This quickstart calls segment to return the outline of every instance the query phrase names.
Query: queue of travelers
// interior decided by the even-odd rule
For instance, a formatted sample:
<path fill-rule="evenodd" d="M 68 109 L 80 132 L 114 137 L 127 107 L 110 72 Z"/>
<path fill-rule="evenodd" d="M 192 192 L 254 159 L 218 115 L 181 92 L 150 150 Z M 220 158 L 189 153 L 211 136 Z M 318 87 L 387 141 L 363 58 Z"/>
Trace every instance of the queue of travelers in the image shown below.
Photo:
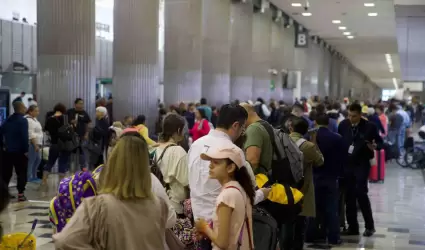
<path fill-rule="evenodd" d="M 359 235 L 360 229 L 357 217 L 358 205 L 365 221 L 363 236 L 370 237 L 376 232 L 368 192 L 368 177 L 375 150 L 383 147 L 384 139 L 397 145 L 401 154 L 406 138 L 410 136 L 412 124 L 420 117 L 414 112 L 422 112 L 417 103 L 413 111 L 405 103 L 394 100 L 372 104 L 346 100 L 340 102 L 314 97 L 308 100 L 304 97 L 292 104 L 271 100 L 269 104 L 259 97 L 256 102 L 236 100 L 221 107 L 210 107 L 204 97 L 197 103 L 182 103 L 166 108 L 160 103 L 154 133 L 150 133 L 144 115 L 126 116 L 123 121 L 113 121 L 112 116 L 112 96 L 109 101 L 97 100 L 94 122 L 84 109 L 84 100 L 77 98 L 71 110 L 59 103 L 47 114 L 44 126 L 36 119 L 39 113 L 36 103 L 26 108 L 21 99 L 13 101 L 14 112 L 0 128 L 2 147 L 2 181 L 7 185 L 10 181 L 14 167 L 17 177 L 18 201 L 25 201 L 25 187 L 28 182 L 41 182 L 41 187 L 46 188 L 53 167 L 57 165 L 60 179 L 65 178 L 70 169 L 71 155 L 77 153 L 79 169 L 85 173 L 103 165 L 98 184 L 98 196 L 84 199 L 63 230 L 52 236 L 57 249 L 178 249 L 170 237 L 195 249 L 263 249 L 256 240 L 261 233 L 255 216 L 265 216 L 276 224 L 277 232 L 275 242 L 281 250 L 302 250 L 305 243 L 324 243 L 334 246 L 342 244 L 341 235 Z M 295 170 L 295 165 L 289 164 L 290 174 L 301 174 L 302 178 L 294 183 L 278 182 L 282 186 L 258 184 L 262 178 L 275 178 L 270 170 L 276 168 L 281 140 L 285 135 L 302 157 L 301 168 Z M 299 201 L 302 205 L 298 210 L 283 220 L 275 217 L 274 211 L 268 210 L 270 202 L 286 208 L 294 206 Z M 48 157 L 42 168 L 41 181 L 36 177 L 43 159 L 40 154 L 46 141 L 49 142 Z"/>

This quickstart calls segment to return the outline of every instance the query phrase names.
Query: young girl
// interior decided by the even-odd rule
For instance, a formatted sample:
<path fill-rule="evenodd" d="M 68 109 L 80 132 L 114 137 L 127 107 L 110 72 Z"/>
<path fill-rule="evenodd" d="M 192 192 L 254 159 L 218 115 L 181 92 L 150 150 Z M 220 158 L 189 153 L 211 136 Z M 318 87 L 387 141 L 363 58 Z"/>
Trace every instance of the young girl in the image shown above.
<path fill-rule="evenodd" d="M 245 163 L 242 158 L 243 153 L 242 150 L 234 145 L 223 145 L 219 148 L 211 148 L 201 155 L 201 159 L 211 161 L 210 165 L 209 178 L 218 180 L 222 186 L 222 190 L 216 201 L 216 209 L 214 214 L 212 227 L 209 226 L 205 220 L 201 219 L 196 222 L 195 225 L 197 231 L 211 240 L 213 250 L 223 249 L 230 250 L 253 250 L 252 215 L 252 206 L 255 194 L 251 179 L 245 167 Z"/>

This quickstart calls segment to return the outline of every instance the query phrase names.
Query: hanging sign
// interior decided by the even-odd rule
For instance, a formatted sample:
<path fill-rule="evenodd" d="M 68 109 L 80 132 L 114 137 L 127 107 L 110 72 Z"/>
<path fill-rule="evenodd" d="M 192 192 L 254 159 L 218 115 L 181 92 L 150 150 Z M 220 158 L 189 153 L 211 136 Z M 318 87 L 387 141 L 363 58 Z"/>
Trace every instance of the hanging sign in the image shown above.
<path fill-rule="evenodd" d="M 302 25 L 297 25 L 295 29 L 295 47 L 298 48 L 307 48 L 308 46 L 308 39 L 309 41 L 308 31 L 301 26 Z"/>

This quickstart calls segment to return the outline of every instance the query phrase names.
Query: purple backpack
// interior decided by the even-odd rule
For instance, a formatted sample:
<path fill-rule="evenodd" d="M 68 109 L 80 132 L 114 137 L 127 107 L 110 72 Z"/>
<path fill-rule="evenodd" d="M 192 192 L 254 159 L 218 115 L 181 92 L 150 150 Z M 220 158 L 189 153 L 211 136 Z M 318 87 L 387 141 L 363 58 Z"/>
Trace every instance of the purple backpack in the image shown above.
<path fill-rule="evenodd" d="M 56 196 L 51 200 L 49 212 L 50 220 L 56 228 L 56 232 L 61 232 L 80 204 L 82 203 L 83 199 L 97 195 L 97 191 L 95 177 L 100 171 L 102 167 L 98 167 L 93 173 L 89 172 L 78 172 L 73 176 L 67 177 L 61 180 L 59 186 L 58 192 Z"/>

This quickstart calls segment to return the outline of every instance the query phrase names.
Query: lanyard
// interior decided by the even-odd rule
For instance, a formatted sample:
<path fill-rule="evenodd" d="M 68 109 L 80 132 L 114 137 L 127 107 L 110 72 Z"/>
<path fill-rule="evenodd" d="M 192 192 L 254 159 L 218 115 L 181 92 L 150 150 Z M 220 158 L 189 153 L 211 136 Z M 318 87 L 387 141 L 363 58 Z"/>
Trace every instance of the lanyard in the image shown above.
<path fill-rule="evenodd" d="M 356 127 L 352 127 L 351 130 L 352 137 L 353 143 L 356 138 L 359 132 L 359 130 L 358 126 L 354 126 Z"/>

